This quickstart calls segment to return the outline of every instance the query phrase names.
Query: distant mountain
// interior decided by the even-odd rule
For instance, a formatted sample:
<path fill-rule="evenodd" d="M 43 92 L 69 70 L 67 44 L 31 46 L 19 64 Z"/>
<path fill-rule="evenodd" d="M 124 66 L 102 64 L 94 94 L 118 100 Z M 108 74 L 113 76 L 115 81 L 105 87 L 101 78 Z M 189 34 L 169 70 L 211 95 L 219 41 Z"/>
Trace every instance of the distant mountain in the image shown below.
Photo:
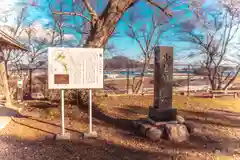
<path fill-rule="evenodd" d="M 104 62 L 104 68 L 105 70 L 116 69 L 127 69 L 128 67 L 133 68 L 137 68 L 142 66 L 144 64 L 140 62 L 135 60 L 130 59 L 124 56 L 116 56 L 110 59 L 105 59 Z"/>

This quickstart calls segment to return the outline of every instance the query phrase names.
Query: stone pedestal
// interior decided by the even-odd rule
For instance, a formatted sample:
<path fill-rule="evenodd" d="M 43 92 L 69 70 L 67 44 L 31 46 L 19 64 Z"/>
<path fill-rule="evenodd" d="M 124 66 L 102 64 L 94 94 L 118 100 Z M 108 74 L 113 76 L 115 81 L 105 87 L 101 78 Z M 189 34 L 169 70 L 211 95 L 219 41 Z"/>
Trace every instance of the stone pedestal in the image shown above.
<path fill-rule="evenodd" d="M 83 137 L 86 138 L 97 138 L 98 136 L 97 132 L 95 131 L 90 132 L 92 133 L 88 132 L 84 133 Z"/>
<path fill-rule="evenodd" d="M 65 132 L 64 134 L 57 134 L 56 136 L 56 140 L 70 140 L 71 138 L 71 137 L 70 133 Z"/>
<path fill-rule="evenodd" d="M 157 122 L 162 121 L 176 121 L 177 110 L 173 108 L 167 109 L 155 108 L 151 106 L 149 108 L 149 115 L 148 115 L 151 120 L 152 118 L 152 120 Z"/>

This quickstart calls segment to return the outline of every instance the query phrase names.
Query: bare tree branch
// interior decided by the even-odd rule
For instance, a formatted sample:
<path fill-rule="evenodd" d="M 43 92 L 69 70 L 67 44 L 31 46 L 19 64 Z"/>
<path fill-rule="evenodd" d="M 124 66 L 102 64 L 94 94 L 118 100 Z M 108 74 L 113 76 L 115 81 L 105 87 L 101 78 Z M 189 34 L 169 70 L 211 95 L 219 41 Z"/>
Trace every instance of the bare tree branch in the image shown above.
<path fill-rule="evenodd" d="M 51 13 L 59 15 L 66 15 L 75 16 L 79 16 L 85 19 L 89 22 L 91 22 L 91 20 L 87 17 L 82 14 L 82 13 L 68 12 L 67 12 L 54 11 Z"/>
<path fill-rule="evenodd" d="M 94 10 L 90 4 L 88 0 L 82 0 L 84 4 L 89 12 L 92 18 L 92 20 L 95 20 L 93 21 L 98 20 L 98 16 L 96 12 Z"/>

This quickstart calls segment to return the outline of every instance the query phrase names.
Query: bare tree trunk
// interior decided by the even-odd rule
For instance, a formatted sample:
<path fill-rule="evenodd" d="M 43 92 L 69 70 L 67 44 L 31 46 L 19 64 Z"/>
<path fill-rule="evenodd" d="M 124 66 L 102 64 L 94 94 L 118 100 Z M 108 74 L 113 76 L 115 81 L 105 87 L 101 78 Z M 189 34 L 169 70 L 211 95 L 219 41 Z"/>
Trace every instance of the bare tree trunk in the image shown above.
<path fill-rule="evenodd" d="M 90 29 L 90 33 L 86 41 L 85 47 L 93 47 L 98 48 L 104 47 L 110 37 L 114 31 L 116 27 L 116 25 L 119 21 L 127 9 L 131 7 L 135 3 L 134 0 L 127 0 L 123 1 L 109 1 L 109 2 L 102 14 L 96 19 L 96 17 L 93 17 L 92 24 Z"/>
<path fill-rule="evenodd" d="M 140 79 L 136 85 L 134 91 L 134 93 L 138 93 L 141 89 L 142 94 L 144 94 L 143 91 L 144 93 L 144 88 L 143 84 L 144 86 L 145 77 L 145 73 L 148 69 L 149 61 L 150 59 L 145 58 L 144 66 L 143 66 L 141 74 Z"/>
<path fill-rule="evenodd" d="M 141 73 L 140 79 L 137 83 L 134 90 L 134 93 L 138 93 L 141 88 L 143 90 L 144 74 L 146 69 L 146 66 L 145 63 L 143 69 Z"/>
<path fill-rule="evenodd" d="M 213 79 L 211 75 L 208 75 L 208 78 L 211 85 L 212 90 L 215 90 L 216 88 L 215 78 L 213 76 Z"/>
<path fill-rule="evenodd" d="M 240 68 L 238 68 L 237 71 L 231 80 L 227 81 L 229 82 L 222 88 L 225 90 L 228 88 L 230 84 L 232 84 L 238 75 L 240 71 Z"/>

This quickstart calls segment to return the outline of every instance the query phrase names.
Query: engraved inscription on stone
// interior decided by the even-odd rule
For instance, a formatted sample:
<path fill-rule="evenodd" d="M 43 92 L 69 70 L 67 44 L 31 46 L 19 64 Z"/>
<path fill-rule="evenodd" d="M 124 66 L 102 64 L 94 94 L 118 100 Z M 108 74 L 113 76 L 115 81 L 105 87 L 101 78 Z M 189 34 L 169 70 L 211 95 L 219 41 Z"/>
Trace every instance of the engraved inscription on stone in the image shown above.
<path fill-rule="evenodd" d="M 173 47 L 161 46 L 155 49 L 154 77 L 154 107 L 157 108 L 171 108 L 172 106 L 172 86 L 173 66 Z"/>

